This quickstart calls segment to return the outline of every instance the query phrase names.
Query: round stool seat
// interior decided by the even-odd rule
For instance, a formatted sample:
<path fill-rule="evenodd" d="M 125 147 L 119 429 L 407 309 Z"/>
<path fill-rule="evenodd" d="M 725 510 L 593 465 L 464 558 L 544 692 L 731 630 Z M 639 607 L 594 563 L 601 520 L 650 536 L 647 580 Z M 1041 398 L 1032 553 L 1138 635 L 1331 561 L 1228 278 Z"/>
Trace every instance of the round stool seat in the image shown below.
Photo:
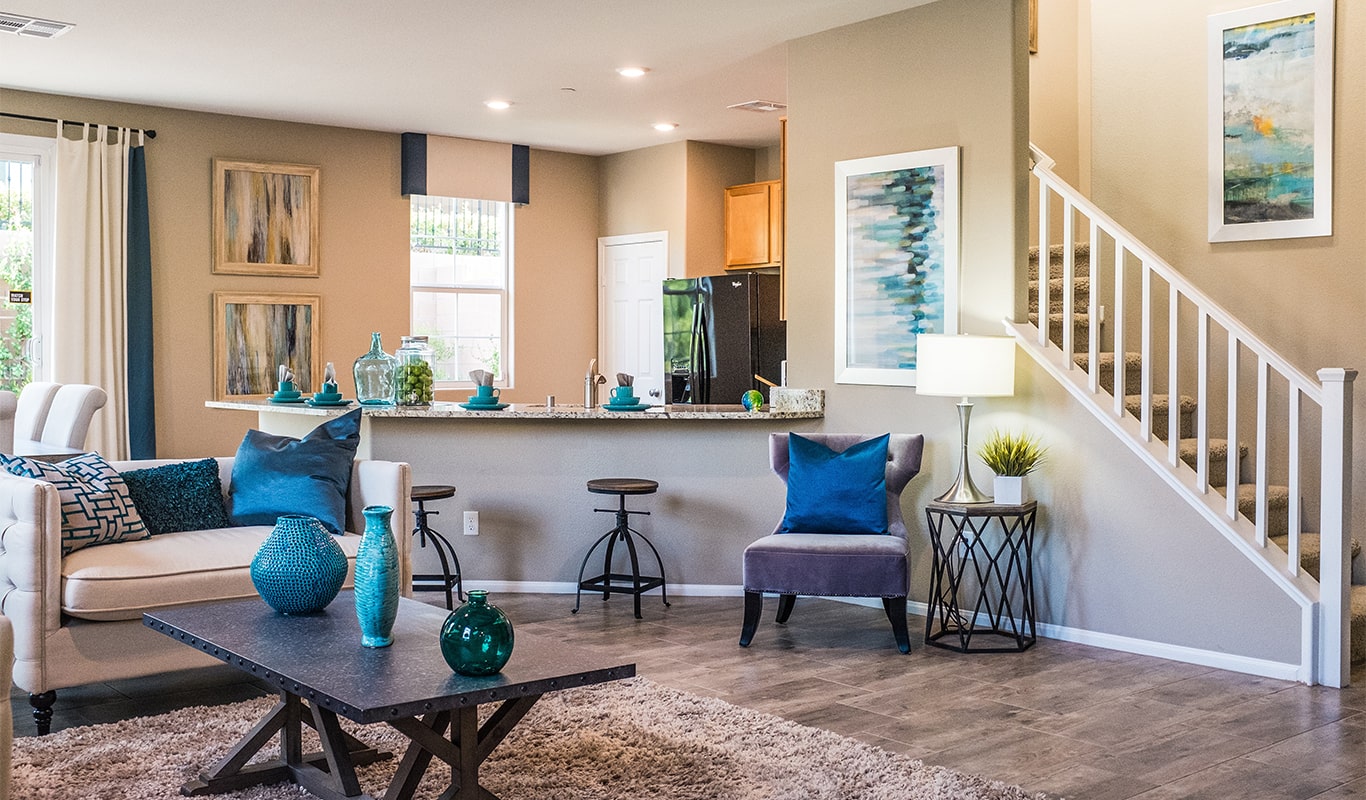
<path fill-rule="evenodd" d="M 416 485 L 412 487 L 410 498 L 415 501 L 429 501 L 442 499 L 453 497 L 456 493 L 456 487 L 449 485 Z"/>
<path fill-rule="evenodd" d="M 653 480 L 633 478 L 601 478 L 587 481 L 587 490 L 591 493 L 607 494 L 636 495 L 648 494 L 656 492 L 658 488 L 658 482 Z"/>

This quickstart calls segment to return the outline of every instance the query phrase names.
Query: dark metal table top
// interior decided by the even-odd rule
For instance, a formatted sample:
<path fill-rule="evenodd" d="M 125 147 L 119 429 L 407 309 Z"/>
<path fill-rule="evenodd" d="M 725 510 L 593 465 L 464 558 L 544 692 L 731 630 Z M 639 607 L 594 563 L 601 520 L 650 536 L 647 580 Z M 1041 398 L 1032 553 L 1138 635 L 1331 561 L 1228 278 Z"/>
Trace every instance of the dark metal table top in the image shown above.
<path fill-rule="evenodd" d="M 974 517 L 983 516 L 1021 515 L 1033 511 L 1037 508 L 1037 501 L 1032 500 L 1020 505 L 988 503 L 975 503 L 969 504 L 945 502 L 934 500 L 926 503 L 927 511 Z"/>
<path fill-rule="evenodd" d="M 448 611 L 401 597 L 392 646 L 384 648 L 362 647 L 352 591 L 342 592 L 322 613 L 290 617 L 276 612 L 259 599 L 172 608 L 144 614 L 143 624 L 349 719 L 366 724 L 614 680 L 635 676 L 635 665 L 600 656 L 570 644 L 532 634 L 517 633 L 512 656 L 499 675 L 471 678 L 454 673 L 442 657 L 438 636 Z"/>

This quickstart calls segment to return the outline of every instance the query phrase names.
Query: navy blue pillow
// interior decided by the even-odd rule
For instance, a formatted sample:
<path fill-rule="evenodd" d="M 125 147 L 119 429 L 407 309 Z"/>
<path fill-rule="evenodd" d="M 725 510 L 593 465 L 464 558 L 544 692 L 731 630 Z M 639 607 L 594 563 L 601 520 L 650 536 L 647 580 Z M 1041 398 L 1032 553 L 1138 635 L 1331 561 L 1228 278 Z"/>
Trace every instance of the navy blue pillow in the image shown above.
<path fill-rule="evenodd" d="M 316 517 L 333 534 L 344 534 L 346 502 L 353 462 L 358 445 L 361 412 L 359 408 L 319 425 L 301 440 L 249 429 L 237 452 L 232 471 L 230 516 L 234 525 L 274 525 L 279 516 L 289 514 Z"/>
<path fill-rule="evenodd" d="M 121 473 L 134 503 L 151 533 L 155 535 L 173 532 L 225 528 L 231 525 L 224 502 L 218 464 L 212 457 L 201 460 L 175 463 Z"/>
<path fill-rule="evenodd" d="M 885 478 L 889 434 L 855 444 L 839 454 L 820 443 L 795 434 L 789 434 L 789 466 L 786 512 L 779 532 L 877 534 L 887 533 L 886 485 Z"/>

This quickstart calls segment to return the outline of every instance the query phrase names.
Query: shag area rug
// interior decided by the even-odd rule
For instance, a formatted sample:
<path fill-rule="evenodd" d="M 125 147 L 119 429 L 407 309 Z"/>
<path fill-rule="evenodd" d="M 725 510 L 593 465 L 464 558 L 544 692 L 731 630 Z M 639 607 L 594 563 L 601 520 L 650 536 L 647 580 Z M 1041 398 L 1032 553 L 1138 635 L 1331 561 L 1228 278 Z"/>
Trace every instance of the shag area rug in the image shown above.
<path fill-rule="evenodd" d="M 828 732 L 635 678 L 545 695 L 481 767 L 481 784 L 504 800 L 601 800 L 651 798 L 667 800 L 1038 800 L 1023 789 L 933 766 Z M 65 730 L 46 736 L 15 739 L 12 797 L 30 800 L 69 798 L 122 798 L 126 800 L 169 800 L 178 796 L 179 786 L 216 762 L 275 701 L 271 697 L 228 705 L 194 707 L 163 715 Z M 367 743 L 395 752 L 397 757 L 358 769 L 363 790 L 378 798 L 384 790 L 408 741 L 387 725 L 356 726 L 342 719 L 343 725 Z M 309 796 L 292 783 L 281 783 L 218 796 L 246 800 L 294 800 Z M 442 793 L 450 770 L 431 767 L 417 797 L 434 798 Z M 274 756 L 279 748 L 268 744 L 264 752 Z"/>

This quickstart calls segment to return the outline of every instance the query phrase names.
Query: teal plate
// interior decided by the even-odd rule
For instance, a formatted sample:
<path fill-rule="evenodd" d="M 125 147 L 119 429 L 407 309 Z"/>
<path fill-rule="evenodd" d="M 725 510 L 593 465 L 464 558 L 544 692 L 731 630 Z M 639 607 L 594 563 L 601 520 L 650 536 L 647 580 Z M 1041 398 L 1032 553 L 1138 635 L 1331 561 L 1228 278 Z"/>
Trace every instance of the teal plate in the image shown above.
<path fill-rule="evenodd" d="M 616 412 L 630 412 L 647 410 L 653 407 L 651 404 L 640 403 L 627 405 L 616 405 L 608 403 L 601 406 L 604 410 Z"/>
<path fill-rule="evenodd" d="M 306 398 L 302 397 L 290 399 L 278 399 L 273 396 L 268 398 L 269 402 L 277 404 L 300 404 L 306 402 Z"/>
<path fill-rule="evenodd" d="M 353 401 L 348 399 L 335 402 L 323 402 L 310 398 L 305 401 L 309 406 L 316 407 L 321 407 L 325 408 L 330 407 L 343 407 L 351 405 Z"/>
<path fill-rule="evenodd" d="M 506 408 L 511 404 L 507 403 L 487 404 L 480 404 L 460 403 L 459 406 L 468 410 L 501 410 Z"/>

